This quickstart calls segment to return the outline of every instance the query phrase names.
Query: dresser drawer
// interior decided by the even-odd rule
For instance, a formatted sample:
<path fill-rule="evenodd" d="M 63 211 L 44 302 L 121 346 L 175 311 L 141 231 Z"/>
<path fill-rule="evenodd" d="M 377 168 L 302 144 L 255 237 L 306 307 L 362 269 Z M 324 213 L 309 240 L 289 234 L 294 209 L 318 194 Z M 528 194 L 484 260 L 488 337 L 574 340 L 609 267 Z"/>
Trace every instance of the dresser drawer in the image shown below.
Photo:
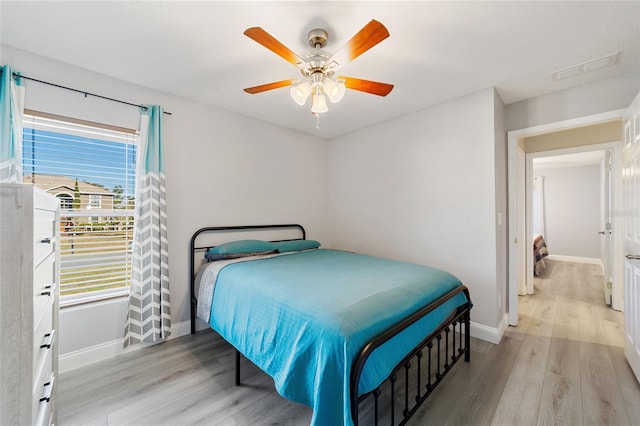
<path fill-rule="evenodd" d="M 54 222 L 56 218 L 56 211 L 50 209 L 34 208 L 34 223 L 49 222 Z"/>
<path fill-rule="evenodd" d="M 47 357 L 53 350 L 57 340 L 56 331 L 53 327 L 54 322 L 53 319 L 55 313 L 53 311 L 53 299 L 45 306 L 45 313 L 40 320 L 34 332 L 33 341 L 33 377 L 40 377 L 43 370 Z"/>
<path fill-rule="evenodd" d="M 35 210 L 46 210 L 54 212 L 58 209 L 59 204 L 59 200 L 44 191 L 40 190 L 35 190 L 33 193 Z"/>
<path fill-rule="evenodd" d="M 34 265 L 38 265 L 41 261 L 54 251 L 57 242 L 55 238 L 56 234 L 56 229 L 55 212 L 36 210 L 36 212 L 40 212 L 40 214 L 35 216 L 44 216 L 39 220 L 35 220 L 33 224 L 34 228 L 33 234 L 34 238 Z"/>
<path fill-rule="evenodd" d="M 47 402 L 47 399 L 52 399 L 54 380 L 55 378 L 53 372 L 53 352 L 49 351 L 45 360 L 44 366 L 40 376 L 34 378 L 32 408 L 33 418 L 35 419 L 37 412 L 41 402 Z"/>
<path fill-rule="evenodd" d="M 53 417 L 53 411 L 55 402 L 52 398 L 48 401 L 41 402 L 38 408 L 33 424 L 37 426 L 46 426 L 55 424 L 55 420 Z M 55 393 L 55 390 L 52 391 Z"/>
<path fill-rule="evenodd" d="M 34 400 L 33 411 L 34 415 L 32 424 L 37 426 L 44 425 L 48 425 L 52 424 L 52 413 L 55 402 L 54 399 L 56 382 L 55 381 L 55 377 L 51 372 L 50 374 L 40 389 L 40 393 L 34 394 Z"/>
<path fill-rule="evenodd" d="M 38 326 L 39 321 L 43 314 L 48 303 L 54 298 L 55 294 L 58 290 L 55 280 L 56 275 L 55 272 L 55 255 L 51 253 L 41 264 L 36 267 L 34 272 L 33 293 L 33 320 L 34 328 Z"/>

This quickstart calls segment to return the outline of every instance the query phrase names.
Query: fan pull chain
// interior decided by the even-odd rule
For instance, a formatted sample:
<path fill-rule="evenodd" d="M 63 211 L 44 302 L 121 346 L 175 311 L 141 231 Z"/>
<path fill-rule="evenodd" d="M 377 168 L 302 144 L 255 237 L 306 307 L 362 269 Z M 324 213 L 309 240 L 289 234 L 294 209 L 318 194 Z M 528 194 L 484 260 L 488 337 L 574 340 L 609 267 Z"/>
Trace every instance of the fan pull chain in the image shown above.
<path fill-rule="evenodd" d="M 312 115 L 315 115 L 316 119 L 316 129 L 320 129 L 319 122 L 320 124 L 320 114 L 316 114 L 318 113 Z"/>

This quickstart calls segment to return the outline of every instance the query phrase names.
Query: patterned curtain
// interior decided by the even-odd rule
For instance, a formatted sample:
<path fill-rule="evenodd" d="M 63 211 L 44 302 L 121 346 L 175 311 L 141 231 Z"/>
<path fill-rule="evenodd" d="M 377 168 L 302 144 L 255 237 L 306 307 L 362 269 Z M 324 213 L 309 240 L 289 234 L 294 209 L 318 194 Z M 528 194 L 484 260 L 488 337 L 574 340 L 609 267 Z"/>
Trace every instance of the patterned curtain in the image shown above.
<path fill-rule="evenodd" d="M 0 176 L 0 182 L 22 183 L 22 118 L 24 107 L 24 87 L 19 76 L 14 76 L 15 73 L 9 65 L 0 67 Z"/>
<path fill-rule="evenodd" d="M 163 112 L 161 106 L 144 105 L 141 111 L 140 142 L 138 149 L 136 187 L 136 211 L 133 250 L 133 267 L 129 301 L 129 306 L 124 336 L 124 347 L 140 342 L 154 342 L 166 339 L 171 331 L 166 214 L 165 189 L 165 180 L 163 164 Z"/>

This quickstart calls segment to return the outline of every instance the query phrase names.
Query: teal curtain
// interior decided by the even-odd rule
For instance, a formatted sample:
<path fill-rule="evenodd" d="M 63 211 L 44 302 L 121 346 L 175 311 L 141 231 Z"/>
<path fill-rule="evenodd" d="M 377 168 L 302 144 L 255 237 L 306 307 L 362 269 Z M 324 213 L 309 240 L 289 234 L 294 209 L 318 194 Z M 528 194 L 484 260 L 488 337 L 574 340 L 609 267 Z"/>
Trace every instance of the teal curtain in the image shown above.
<path fill-rule="evenodd" d="M 15 183 L 22 182 L 22 172 L 21 168 L 22 156 L 22 118 L 24 106 L 24 87 L 18 74 L 8 65 L 0 67 L 1 74 L 0 89 L 0 182 L 11 182 Z"/>
<path fill-rule="evenodd" d="M 129 300 L 129 306 L 124 335 L 124 347 L 137 343 L 162 341 L 170 336 L 171 329 L 166 207 L 165 192 L 165 179 L 163 161 L 163 112 L 160 106 L 145 105 L 141 108 L 140 141 L 138 148 L 136 186 L 136 214 L 134 226 L 133 260 L 132 277 Z"/>

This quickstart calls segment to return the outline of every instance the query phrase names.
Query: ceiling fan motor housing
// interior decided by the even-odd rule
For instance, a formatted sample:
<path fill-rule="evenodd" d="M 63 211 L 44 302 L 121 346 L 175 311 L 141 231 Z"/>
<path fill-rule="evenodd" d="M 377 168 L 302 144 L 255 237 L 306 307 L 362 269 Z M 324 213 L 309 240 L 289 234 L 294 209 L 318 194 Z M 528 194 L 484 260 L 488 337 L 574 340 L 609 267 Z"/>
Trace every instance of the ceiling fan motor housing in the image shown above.
<path fill-rule="evenodd" d="M 317 28 L 318 29 L 313 29 L 308 33 L 309 45 L 313 48 L 322 48 L 326 45 L 328 37 L 328 33 L 323 29 Z"/>

